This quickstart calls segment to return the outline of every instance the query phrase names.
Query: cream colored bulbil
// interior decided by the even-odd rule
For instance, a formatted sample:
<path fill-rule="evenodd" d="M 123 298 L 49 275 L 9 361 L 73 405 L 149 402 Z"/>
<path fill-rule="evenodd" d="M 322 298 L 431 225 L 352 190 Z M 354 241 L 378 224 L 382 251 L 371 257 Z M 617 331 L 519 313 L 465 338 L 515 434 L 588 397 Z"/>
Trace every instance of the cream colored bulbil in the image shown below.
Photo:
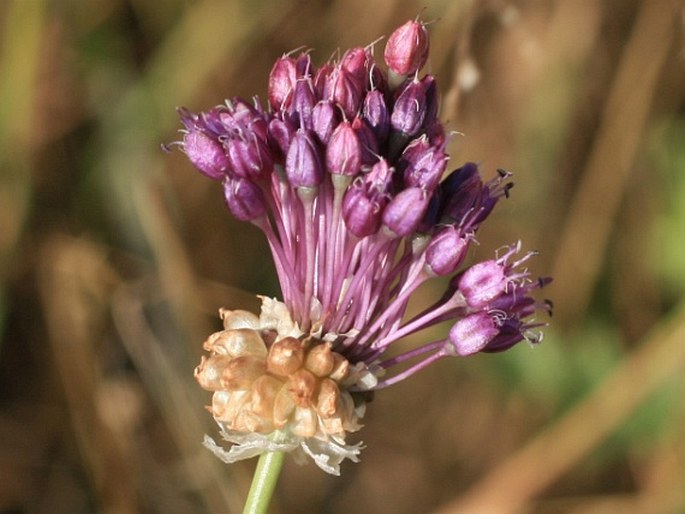
<path fill-rule="evenodd" d="M 195 371 L 195 377 L 203 388 L 213 392 L 212 403 L 208 408 L 219 425 L 224 439 L 234 445 L 229 450 L 223 449 L 206 435 L 204 444 L 226 463 L 252 457 L 266 451 L 285 451 L 309 455 L 325 471 L 338 475 L 340 462 L 346 458 L 357 462 L 361 444 L 345 445 L 346 434 L 361 429 L 360 420 L 365 410 L 365 400 L 358 394 L 352 395 L 348 389 L 362 390 L 371 388 L 377 381 L 376 376 L 362 363 L 352 364 L 342 355 L 331 350 L 331 345 L 316 334 L 304 334 L 292 320 L 284 304 L 262 296 L 262 310 L 259 317 L 247 311 L 220 309 L 224 330 L 214 333 L 205 341 L 203 348 L 211 354 L 203 358 Z"/>

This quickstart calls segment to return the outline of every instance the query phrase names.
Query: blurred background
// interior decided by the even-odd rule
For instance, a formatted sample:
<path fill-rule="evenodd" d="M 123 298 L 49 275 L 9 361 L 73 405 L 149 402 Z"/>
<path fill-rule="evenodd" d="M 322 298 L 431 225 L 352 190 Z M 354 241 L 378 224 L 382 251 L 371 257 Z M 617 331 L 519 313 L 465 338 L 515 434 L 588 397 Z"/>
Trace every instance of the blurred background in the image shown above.
<path fill-rule="evenodd" d="M 376 396 L 365 417 L 366 427 L 351 440 L 366 442 L 361 464 L 344 464 L 341 478 L 287 460 L 272 509 L 272 513 L 685 513 L 685 9 L 678 0 L 416 0 L 215 1 L 167 0 L 0 0 L 0 513 L 239 513 L 256 461 L 225 466 L 201 446 L 202 436 L 217 430 L 203 407 L 210 399 L 191 378 L 206 336 L 219 328 L 218 307 L 257 309 L 255 294 L 280 295 L 268 249 L 258 230 L 232 219 L 223 205 L 220 187 L 196 173 L 179 150 L 164 154 L 159 145 L 179 140 L 176 106 L 202 111 L 232 96 L 265 96 L 268 72 L 278 55 L 305 45 L 320 64 L 338 50 L 370 43 L 418 13 L 430 24 L 432 52 L 427 70 L 436 76 L 442 93 L 441 117 L 454 132 L 451 164 L 475 160 L 490 177 L 498 166 L 514 171 L 515 188 L 482 229 L 474 258 L 490 258 L 494 249 L 519 239 L 542 254 L 530 264 L 535 273 L 556 278 L 544 294 L 555 301 L 555 314 L 542 345 L 532 348 L 523 343 L 507 353 L 444 361 Z M 414 309 L 440 296 L 444 283 L 422 289 Z"/>

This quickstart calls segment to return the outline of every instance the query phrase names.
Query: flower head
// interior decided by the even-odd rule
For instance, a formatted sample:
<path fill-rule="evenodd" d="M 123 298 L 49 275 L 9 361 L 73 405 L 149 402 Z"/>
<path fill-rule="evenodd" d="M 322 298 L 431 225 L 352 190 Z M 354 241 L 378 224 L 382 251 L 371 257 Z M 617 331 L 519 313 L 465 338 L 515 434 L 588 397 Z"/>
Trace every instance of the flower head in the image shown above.
<path fill-rule="evenodd" d="M 433 76 L 417 76 L 428 56 L 428 37 L 424 25 L 415 21 L 402 25 L 389 39 L 385 54 L 390 77 L 377 65 L 370 48 L 354 48 L 344 53 L 341 59 L 316 68 L 308 53 L 277 59 L 268 82 L 268 109 L 235 98 L 204 113 L 179 112 L 184 128 L 181 146 L 199 172 L 222 182 L 227 206 L 236 218 L 256 224 L 265 234 L 273 255 L 284 301 L 262 298 L 262 314 L 221 310 L 225 329 L 210 336 L 203 346 L 210 356 L 203 358 L 194 375 L 202 387 L 213 392 L 211 412 L 232 448 L 228 452 L 209 439 L 205 443 L 227 463 L 271 450 L 286 450 L 311 457 L 326 471 L 337 474 L 342 459 L 356 460 L 361 446 L 346 444 L 346 435 L 359 429 L 366 404 L 373 392 L 396 383 L 441 358 L 504 350 L 525 339 L 534 344 L 542 339 L 532 315 L 549 305 L 535 301 L 530 293 L 546 284 L 548 279 L 533 280 L 524 265 L 533 253 L 520 254 L 519 243 L 504 248 L 494 259 L 462 267 L 480 225 L 511 187 L 509 173 L 500 170 L 494 178 L 483 182 L 477 164 L 467 163 L 444 176 L 448 160 L 445 131 L 437 117 L 437 87 Z M 412 319 L 403 320 L 408 303 L 415 290 L 428 279 L 453 276 L 443 298 Z M 390 358 L 387 349 L 402 338 L 448 319 L 453 323 L 449 335 Z"/>

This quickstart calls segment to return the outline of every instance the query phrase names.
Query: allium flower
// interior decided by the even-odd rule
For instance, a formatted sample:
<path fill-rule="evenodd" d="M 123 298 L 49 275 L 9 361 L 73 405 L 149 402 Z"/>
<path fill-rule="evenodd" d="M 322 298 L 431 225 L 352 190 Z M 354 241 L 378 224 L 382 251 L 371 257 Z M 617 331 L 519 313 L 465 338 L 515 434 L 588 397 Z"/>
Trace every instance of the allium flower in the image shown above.
<path fill-rule="evenodd" d="M 389 38 L 385 53 L 390 79 L 373 58 L 372 48 L 352 48 L 337 61 L 315 68 L 308 53 L 281 56 L 275 63 L 268 81 L 268 106 L 235 98 L 200 114 L 179 110 L 184 129 L 181 147 L 200 173 L 222 182 L 227 206 L 236 218 L 253 223 L 263 231 L 271 248 L 284 300 L 262 298 L 262 314 L 220 310 L 225 329 L 210 336 L 203 346 L 209 352 L 194 373 L 201 386 L 214 393 L 209 409 L 231 447 L 227 451 L 207 437 L 205 444 L 227 463 L 268 451 L 288 451 L 310 456 L 326 472 L 338 474 L 342 459 L 357 460 L 361 444 L 348 445 L 347 434 L 359 430 L 364 410 L 373 392 L 399 382 L 441 358 L 504 350 L 525 339 L 534 344 L 542 339 L 532 315 L 550 305 L 535 301 L 530 294 L 547 283 L 548 279 L 533 280 L 524 265 L 533 253 L 520 254 L 519 243 L 504 247 L 494 259 L 462 267 L 482 222 L 511 187 L 510 174 L 500 169 L 493 179 L 482 181 L 477 164 L 467 163 L 444 176 L 448 160 L 445 129 L 437 118 L 438 96 L 434 77 L 418 75 L 428 56 L 428 34 L 421 22 L 409 21 Z M 432 278 L 453 276 L 443 297 L 412 319 L 404 320 L 408 302 L 419 286 Z M 404 337 L 448 319 L 453 325 L 447 336 L 391 357 L 385 356 L 389 347 Z"/>

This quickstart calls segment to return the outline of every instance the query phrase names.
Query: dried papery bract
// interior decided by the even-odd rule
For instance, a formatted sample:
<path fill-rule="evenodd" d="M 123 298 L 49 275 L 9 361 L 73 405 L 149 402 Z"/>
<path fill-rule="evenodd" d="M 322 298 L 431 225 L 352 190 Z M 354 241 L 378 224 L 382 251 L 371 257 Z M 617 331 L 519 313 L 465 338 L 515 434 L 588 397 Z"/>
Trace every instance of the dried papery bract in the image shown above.
<path fill-rule="evenodd" d="M 357 460 L 361 445 L 347 443 L 348 435 L 360 429 L 362 416 L 373 392 L 405 379 L 443 357 L 502 351 L 525 339 L 534 344 L 542 339 L 534 315 L 550 304 L 535 300 L 532 293 L 550 280 L 534 280 L 524 265 L 534 253 L 522 253 L 518 243 L 503 247 L 494 258 L 464 266 L 481 224 L 512 186 L 508 172 L 499 172 L 484 182 L 477 164 L 469 163 L 446 173 L 448 133 L 438 119 L 438 89 L 435 77 L 418 75 L 428 58 L 428 33 L 424 24 L 414 19 L 401 26 L 389 37 L 384 54 L 387 72 L 375 61 L 371 48 L 356 47 L 317 68 L 308 52 L 278 58 L 269 76 L 267 108 L 235 98 L 202 114 L 179 109 L 184 128 L 181 146 L 200 173 L 222 182 L 227 206 L 237 219 L 251 222 L 264 232 L 276 265 L 284 301 L 262 297 L 261 314 L 220 310 L 225 329 L 210 336 L 203 346 L 208 353 L 195 371 L 199 384 L 213 394 L 210 410 L 230 448 L 225 450 L 208 437 L 206 445 L 227 462 L 277 450 L 311 457 L 323 470 L 337 474 L 343 459 Z M 423 283 L 437 277 L 448 277 L 448 286 L 441 298 L 410 320 L 403 319 L 410 298 Z M 391 345 L 409 335 L 450 319 L 453 328 L 442 337 L 388 358 L 386 351 Z"/>

